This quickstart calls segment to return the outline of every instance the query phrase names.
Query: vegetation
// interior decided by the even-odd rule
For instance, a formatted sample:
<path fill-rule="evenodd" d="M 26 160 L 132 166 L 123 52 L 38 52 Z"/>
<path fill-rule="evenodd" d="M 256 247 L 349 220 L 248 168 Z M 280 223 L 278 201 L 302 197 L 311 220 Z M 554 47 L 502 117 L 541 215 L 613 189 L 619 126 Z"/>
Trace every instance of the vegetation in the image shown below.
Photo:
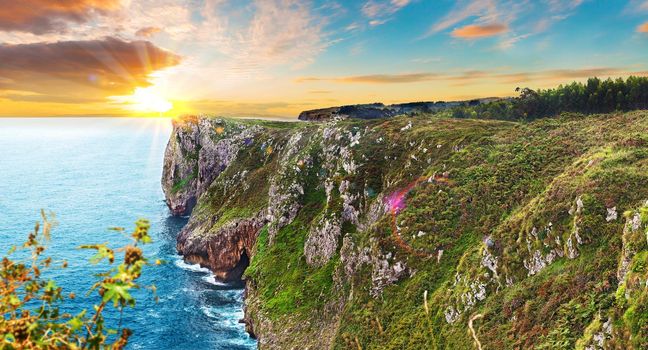
<path fill-rule="evenodd" d="M 533 90 L 528 88 L 516 89 L 520 94 L 518 98 L 507 99 L 479 105 L 456 107 L 449 112 L 452 117 L 461 118 L 495 119 L 510 120 L 531 120 L 558 115 L 564 112 L 575 112 L 588 114 L 635 110 L 648 108 L 648 77 L 639 77 L 631 76 L 625 80 L 621 78 L 602 80 L 598 78 L 591 78 L 585 83 L 574 82 L 570 84 L 551 89 L 541 90 Z"/>
<path fill-rule="evenodd" d="M 67 262 L 59 262 L 44 256 L 53 225 L 51 217 L 42 212 L 42 222 L 37 224 L 22 247 L 13 248 L 8 257 L 3 258 L 0 270 L 0 349 L 124 349 L 133 331 L 120 324 L 112 325 L 107 323 L 103 315 L 105 308 L 110 307 L 116 308 L 121 314 L 127 307 L 135 305 L 135 300 L 129 293 L 134 289 L 143 287 L 137 282 L 141 275 L 142 269 L 148 262 L 139 246 L 152 242 L 148 233 L 149 223 L 145 220 L 140 220 L 135 223 L 135 229 L 130 235 L 132 243 L 120 249 L 114 249 L 105 244 L 88 245 L 80 248 L 95 250 L 96 254 L 90 261 L 95 264 L 105 261 L 110 265 L 115 265 L 115 259 L 122 260 L 118 265 L 99 275 L 100 280 L 92 287 L 89 293 L 96 293 L 98 302 L 91 308 L 74 315 L 65 312 L 65 300 L 76 298 L 73 293 L 65 294 L 63 289 L 53 280 L 46 277 L 48 269 L 67 268 Z M 11 258 L 15 255 L 27 255 L 28 259 Z M 113 229 L 126 234 L 123 228 Z"/>
<path fill-rule="evenodd" d="M 268 207 L 295 209 L 295 216 L 281 227 L 269 222 L 259 233 L 245 276 L 248 282 L 247 313 L 266 346 L 289 347 L 328 346 L 337 349 L 474 349 L 469 321 L 483 349 L 545 348 L 556 349 L 588 348 L 601 339 L 619 348 L 643 349 L 647 333 L 645 305 L 646 241 L 623 233 L 628 221 L 623 211 L 638 212 L 648 198 L 648 113 L 638 111 L 593 115 L 571 113 L 525 122 L 445 118 L 441 115 L 404 116 L 379 120 L 339 120 L 321 124 L 301 123 L 294 127 L 256 123 L 261 128 L 202 196 L 193 217 L 217 228 L 228 222 L 256 216 Z M 307 264 L 308 242 L 319 222 L 330 217 L 341 226 L 335 250 L 327 261 L 319 265 Z M 375 217 L 375 209 L 395 194 L 402 194 L 403 207 Z M 621 281 L 617 276 L 623 251 L 631 251 L 627 276 Z M 358 223 L 341 218 L 349 203 L 359 211 Z M 390 271 L 400 262 L 407 270 L 390 280 Z M 303 192 L 282 192 L 299 186 Z M 536 270 L 533 260 L 542 258 Z M 287 148 L 289 140 L 299 141 Z"/>

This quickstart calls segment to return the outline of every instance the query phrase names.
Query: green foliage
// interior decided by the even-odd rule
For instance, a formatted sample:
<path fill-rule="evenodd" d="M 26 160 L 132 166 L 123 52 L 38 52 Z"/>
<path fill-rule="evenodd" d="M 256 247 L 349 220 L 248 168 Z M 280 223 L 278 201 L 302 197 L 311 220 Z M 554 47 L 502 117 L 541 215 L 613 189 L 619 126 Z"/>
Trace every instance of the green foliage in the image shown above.
<path fill-rule="evenodd" d="M 134 289 L 143 287 L 138 284 L 143 266 L 149 264 L 138 245 L 152 242 L 148 232 L 150 226 L 147 220 L 139 220 L 131 234 L 132 244 L 116 250 L 105 244 L 87 245 L 80 248 L 96 250 L 96 255 L 92 257 L 91 262 L 97 264 L 105 260 L 111 266 L 115 261 L 116 255 L 123 253 L 123 262 L 99 275 L 101 279 L 91 289 L 89 293 L 96 292 L 98 297 L 98 303 L 74 316 L 63 311 L 65 299 L 75 299 L 74 293 L 65 295 L 62 287 L 58 286 L 54 280 L 47 279 L 43 275 L 44 270 L 55 268 L 55 263 L 51 258 L 43 256 L 47 246 L 42 244 L 48 241 L 53 224 L 49 216 L 42 212 L 42 223 L 37 223 L 27 242 L 20 248 L 31 253 L 29 261 L 11 260 L 14 251 L 4 258 L 0 267 L 0 349 L 123 349 L 133 331 L 120 325 L 115 326 L 106 323 L 103 314 L 104 309 L 110 305 L 121 312 L 128 306 L 135 306 L 135 300 L 129 292 Z M 62 262 L 59 268 L 67 268 L 67 262 Z M 119 232 L 126 233 L 123 228 L 113 228 Z"/>
<path fill-rule="evenodd" d="M 591 78 L 585 83 L 574 82 L 570 84 L 551 89 L 534 91 L 528 88 L 516 89 L 520 93 L 520 97 L 483 104 L 456 107 L 450 113 L 455 118 L 467 118 L 517 120 L 530 120 L 557 115 L 564 112 L 593 113 L 607 113 L 615 111 L 624 111 L 648 108 L 648 78 L 631 76 L 624 80 L 622 78 L 602 80 L 595 78 Z"/>
<path fill-rule="evenodd" d="M 268 232 L 267 228 L 262 229 L 257 239 L 256 252 L 250 264 L 245 273 L 246 277 L 254 283 L 264 301 L 263 310 L 273 319 L 289 314 L 298 315 L 303 312 L 309 313 L 320 308 L 330 296 L 332 284 L 332 274 L 339 261 L 339 257 L 334 257 L 324 266 L 317 268 L 308 266 L 303 256 L 303 249 L 306 236 L 308 232 L 302 221 L 303 217 L 284 227 L 278 231 L 273 245 L 268 244 Z"/>

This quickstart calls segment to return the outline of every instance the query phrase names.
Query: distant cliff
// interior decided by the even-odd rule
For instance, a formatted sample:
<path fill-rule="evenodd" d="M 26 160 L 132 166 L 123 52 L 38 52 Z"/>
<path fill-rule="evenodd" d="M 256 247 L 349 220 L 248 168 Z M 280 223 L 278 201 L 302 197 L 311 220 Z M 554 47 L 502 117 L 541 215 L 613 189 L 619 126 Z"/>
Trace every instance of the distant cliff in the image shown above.
<path fill-rule="evenodd" d="M 163 187 L 173 214 L 192 216 L 178 237 L 178 250 L 187 260 L 209 267 L 222 280 L 246 278 L 245 320 L 249 331 L 259 336 L 259 349 L 474 349 L 477 340 L 484 349 L 554 349 L 647 348 L 648 337 L 648 112 L 639 112 L 590 116 L 568 115 L 526 123 L 463 119 L 443 119 L 423 114 L 369 120 L 316 118 L 322 123 L 290 123 L 193 117 L 176 120 L 165 156 Z"/>
<path fill-rule="evenodd" d="M 370 119 L 387 118 L 402 115 L 425 114 L 434 113 L 439 111 L 462 106 L 476 106 L 485 103 L 493 102 L 499 98 L 484 98 L 467 101 L 458 101 L 446 102 L 442 101 L 434 102 L 416 102 L 399 104 L 385 105 L 381 103 L 351 105 L 311 110 L 300 113 L 298 119 L 306 121 L 323 121 L 332 119 L 336 117 L 343 118 Z"/>

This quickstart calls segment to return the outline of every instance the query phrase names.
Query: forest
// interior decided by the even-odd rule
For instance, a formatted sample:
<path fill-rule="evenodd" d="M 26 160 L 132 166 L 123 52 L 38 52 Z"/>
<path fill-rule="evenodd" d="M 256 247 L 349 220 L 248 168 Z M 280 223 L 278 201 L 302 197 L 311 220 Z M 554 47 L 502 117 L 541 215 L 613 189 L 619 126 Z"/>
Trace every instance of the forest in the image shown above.
<path fill-rule="evenodd" d="M 565 112 L 575 112 L 587 114 L 604 113 L 642 109 L 648 108 L 648 77 L 631 76 L 626 79 L 620 78 L 603 80 L 595 77 L 589 79 L 584 83 L 576 82 L 566 85 L 561 85 L 556 88 L 535 90 L 528 88 L 517 88 L 518 97 L 498 100 L 490 103 L 482 104 L 471 104 L 450 109 L 451 117 L 459 118 L 495 119 L 517 121 L 528 121 L 553 116 Z"/>

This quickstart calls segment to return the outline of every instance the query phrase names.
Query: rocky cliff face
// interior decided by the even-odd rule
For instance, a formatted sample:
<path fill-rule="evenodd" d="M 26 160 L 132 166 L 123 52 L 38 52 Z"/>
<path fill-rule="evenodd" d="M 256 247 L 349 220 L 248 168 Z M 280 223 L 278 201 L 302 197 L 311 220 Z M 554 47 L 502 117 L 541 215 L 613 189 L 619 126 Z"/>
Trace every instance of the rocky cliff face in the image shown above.
<path fill-rule="evenodd" d="M 201 196 L 216 177 L 235 159 L 240 147 L 258 131 L 254 128 L 241 128 L 237 130 L 230 130 L 229 138 L 217 138 L 225 131 L 224 125 L 215 120 L 186 117 L 188 118 L 173 120 L 174 131 L 166 148 L 162 181 L 162 185 L 169 207 L 174 215 L 189 215 L 196 203 L 197 199 Z"/>
<path fill-rule="evenodd" d="M 218 119 L 188 117 L 173 121 L 174 132 L 166 148 L 162 183 L 168 206 L 174 215 L 187 215 L 192 212 L 198 200 L 207 190 L 211 184 L 236 158 L 241 147 L 245 146 L 260 131 L 259 127 L 228 124 Z M 179 234 L 177 248 L 187 261 L 200 264 L 211 269 L 221 280 L 234 280 L 240 278 L 249 262 L 249 253 L 254 246 L 257 233 L 266 221 L 263 215 L 224 222 L 218 214 L 205 209 L 192 216 L 188 224 Z M 220 137 L 226 133 L 228 137 Z"/>
<path fill-rule="evenodd" d="M 648 345 L 647 313 L 648 219 L 648 113 L 634 113 L 586 117 L 574 115 L 522 124 L 493 121 L 441 119 L 426 115 L 374 120 L 336 119 L 318 123 L 285 123 L 257 121 L 237 121 L 205 117 L 177 120 L 166 154 L 163 184 L 171 212 L 182 216 L 193 208 L 189 223 L 178 236 L 178 251 L 188 260 L 211 268 L 220 279 L 246 278 L 246 323 L 258 337 L 260 349 L 416 349 L 431 348 L 471 349 L 477 339 L 484 348 L 642 348 Z"/>

